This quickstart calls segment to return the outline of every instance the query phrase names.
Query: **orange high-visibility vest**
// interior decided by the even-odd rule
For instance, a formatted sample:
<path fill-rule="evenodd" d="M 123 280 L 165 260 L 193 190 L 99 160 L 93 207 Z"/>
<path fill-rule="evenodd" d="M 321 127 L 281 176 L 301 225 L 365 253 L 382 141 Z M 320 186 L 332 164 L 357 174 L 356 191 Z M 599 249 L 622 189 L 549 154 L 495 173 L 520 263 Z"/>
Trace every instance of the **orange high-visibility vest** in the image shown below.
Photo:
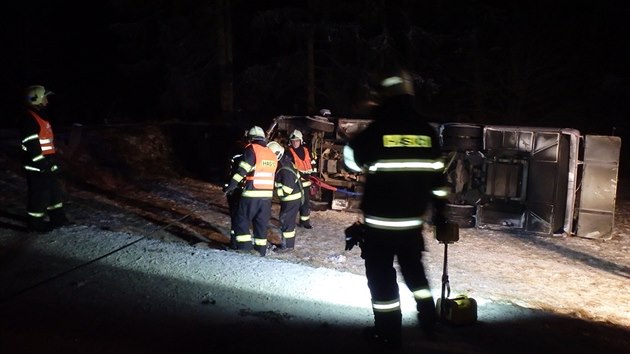
<path fill-rule="evenodd" d="M 312 172 L 312 164 L 309 149 L 305 146 L 304 145 L 305 155 L 304 160 L 301 160 L 297 154 L 294 148 L 292 147 L 288 148 L 293 156 L 294 163 L 297 170 L 303 173 L 308 173 Z"/>
<path fill-rule="evenodd" d="M 253 176 L 247 176 L 247 179 L 252 181 L 255 189 L 268 190 L 273 190 L 274 184 L 275 173 L 277 166 L 277 158 L 274 152 L 269 148 L 256 144 L 252 144 L 256 158 L 256 162 Z"/>
<path fill-rule="evenodd" d="M 53 132 L 52 127 L 49 122 L 45 120 L 38 114 L 31 110 L 27 110 L 35 119 L 39 125 L 40 129 L 38 135 L 43 156 L 44 155 L 55 154 L 54 140 L 54 136 Z"/>

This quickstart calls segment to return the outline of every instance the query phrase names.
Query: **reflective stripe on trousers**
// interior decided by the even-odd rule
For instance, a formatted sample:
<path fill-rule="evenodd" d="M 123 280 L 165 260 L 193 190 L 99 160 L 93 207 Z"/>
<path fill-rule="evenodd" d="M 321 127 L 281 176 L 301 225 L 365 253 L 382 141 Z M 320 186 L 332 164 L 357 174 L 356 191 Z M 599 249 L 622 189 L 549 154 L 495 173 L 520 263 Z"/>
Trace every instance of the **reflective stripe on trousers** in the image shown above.
<path fill-rule="evenodd" d="M 390 301 L 378 301 L 372 300 L 372 307 L 374 312 L 387 312 L 400 311 L 400 301 L 398 298 Z"/>

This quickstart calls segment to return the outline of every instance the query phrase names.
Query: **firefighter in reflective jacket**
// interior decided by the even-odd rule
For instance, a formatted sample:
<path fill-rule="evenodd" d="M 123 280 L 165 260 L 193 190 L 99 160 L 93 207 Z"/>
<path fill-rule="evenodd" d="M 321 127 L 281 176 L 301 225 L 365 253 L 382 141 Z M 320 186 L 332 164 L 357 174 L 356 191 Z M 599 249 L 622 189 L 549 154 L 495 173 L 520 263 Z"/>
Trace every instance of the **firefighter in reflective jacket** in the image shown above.
<path fill-rule="evenodd" d="M 280 201 L 280 206 L 279 219 L 282 236 L 282 242 L 279 249 L 292 249 L 295 247 L 296 225 L 296 220 L 303 197 L 301 182 L 299 174 L 292 161 L 291 156 L 284 154 L 285 149 L 278 142 L 272 141 L 267 146 L 278 155 L 279 163 L 275 178 L 275 183 L 276 193 Z"/>
<path fill-rule="evenodd" d="M 57 175 L 59 170 L 55 160 L 54 134 L 51 125 L 47 119 L 44 111 L 48 104 L 48 96 L 53 93 L 40 85 L 33 85 L 26 90 L 26 115 L 20 122 L 20 130 L 23 166 L 26 172 L 28 192 L 27 207 L 29 229 L 39 232 L 46 232 L 58 227 L 66 226 L 70 223 L 66 216 L 63 205 L 62 192 Z M 45 220 L 47 215 L 49 220 Z"/>
<path fill-rule="evenodd" d="M 423 216 L 432 206 L 436 209 L 433 222 L 444 222 L 441 213 L 448 192 L 443 174 L 444 163 L 441 159 L 436 132 L 413 108 L 413 88 L 411 79 L 406 72 L 400 71 L 379 81 L 381 88 L 381 101 L 374 111 L 374 121 L 344 148 L 344 162 L 347 168 L 366 173 L 365 189 L 360 207 L 363 213 L 363 237 L 361 246 L 372 303 L 375 325 L 365 330 L 365 335 L 383 345 L 399 348 L 401 344 L 401 311 L 396 272 L 392 262 L 396 256 L 406 284 L 412 293 L 417 305 L 419 324 L 428 336 L 432 335 L 437 316 L 433 298 L 421 259 L 424 248 L 424 241 L 422 236 Z"/>
<path fill-rule="evenodd" d="M 299 226 L 309 229 L 313 228 L 310 222 L 310 188 L 312 184 L 310 178 L 311 175 L 317 172 L 315 165 L 315 160 L 312 156 L 310 151 L 304 144 L 303 135 L 301 131 L 296 129 L 292 133 L 289 138 L 290 142 L 289 150 L 294 164 L 300 174 L 303 191 L 303 200 L 299 210 L 300 219 Z"/>
<path fill-rule="evenodd" d="M 245 181 L 237 209 L 236 222 L 233 226 L 235 243 L 238 250 L 251 250 L 252 246 L 262 256 L 266 256 L 267 242 L 267 230 L 271 214 L 271 206 L 273 194 L 274 180 L 277 163 L 276 155 L 267 147 L 264 131 L 259 126 L 254 126 L 248 132 L 249 144 L 245 147 L 242 158 L 236 171 L 223 191 L 229 196 L 237 189 L 243 180 Z M 253 238 L 249 228 L 251 223 L 253 227 Z"/>
<path fill-rule="evenodd" d="M 237 249 L 236 239 L 235 234 L 234 228 L 237 222 L 238 205 L 240 200 L 245 179 L 243 179 L 236 189 L 235 189 L 230 193 L 226 195 L 227 202 L 230 215 L 231 226 L 230 231 L 230 247 L 233 249 Z M 224 188 L 227 189 L 229 182 L 234 174 L 236 173 L 242 159 L 243 155 L 242 153 L 238 153 L 231 158 L 228 178 L 228 182 L 224 186 Z"/>

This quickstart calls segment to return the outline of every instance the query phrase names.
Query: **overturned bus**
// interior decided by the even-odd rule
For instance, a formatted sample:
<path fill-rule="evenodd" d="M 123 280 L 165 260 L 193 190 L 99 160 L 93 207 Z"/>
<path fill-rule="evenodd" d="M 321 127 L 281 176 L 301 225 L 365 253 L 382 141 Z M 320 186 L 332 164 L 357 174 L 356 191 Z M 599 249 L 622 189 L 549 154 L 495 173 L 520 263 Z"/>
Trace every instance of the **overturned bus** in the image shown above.
<path fill-rule="evenodd" d="M 612 237 L 617 186 L 621 139 L 615 136 L 583 135 L 575 129 L 445 123 L 433 124 L 438 134 L 446 165 L 445 172 L 452 189 L 447 208 L 447 218 L 464 228 L 471 227 L 531 232 L 549 235 L 572 235 L 589 238 L 606 239 Z M 311 190 L 313 208 L 330 208 L 336 210 L 357 210 L 360 201 L 365 175 L 344 169 L 342 150 L 346 142 L 372 122 L 368 119 L 330 118 L 315 116 L 277 116 L 266 133 L 269 139 L 284 143 L 294 129 L 302 130 L 305 142 L 316 156 L 319 174 Z"/>

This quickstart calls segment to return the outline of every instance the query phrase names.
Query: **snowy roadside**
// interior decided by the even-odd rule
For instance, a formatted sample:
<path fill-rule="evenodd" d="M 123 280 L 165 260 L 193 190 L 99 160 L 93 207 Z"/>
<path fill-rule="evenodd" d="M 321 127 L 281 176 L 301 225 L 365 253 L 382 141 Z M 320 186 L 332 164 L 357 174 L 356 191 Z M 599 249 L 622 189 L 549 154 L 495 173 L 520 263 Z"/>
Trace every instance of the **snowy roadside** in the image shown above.
<path fill-rule="evenodd" d="M 207 352 L 238 353 L 255 350 L 283 353 L 296 352 L 317 353 L 380 352 L 359 339 L 358 332 L 372 321 L 369 297 L 364 277 L 358 274 L 279 259 L 274 254 L 266 258 L 194 245 L 174 239 L 166 240 L 156 236 L 162 232 L 155 224 L 144 236 L 137 233 L 106 230 L 97 226 L 78 225 L 43 235 L 25 235 L 22 231 L 5 230 L 0 236 L 2 266 L 0 282 L 8 285 L 0 289 L 0 342 L 11 354 L 62 350 L 71 353 L 203 353 Z M 598 349 L 618 350 L 629 344 L 626 330 L 558 317 L 539 311 L 509 304 L 489 301 L 480 303 L 478 325 L 461 329 L 443 329 L 439 342 L 427 342 L 416 327 L 411 295 L 402 287 L 405 347 L 408 352 L 447 353 L 532 353 L 542 348 L 558 353 L 590 353 Z M 317 219 L 329 212 L 317 212 Z M 312 236 L 304 234 L 305 241 Z"/>
<path fill-rule="evenodd" d="M 471 228 L 460 230 L 460 241 L 449 246 L 448 273 L 453 294 L 465 293 L 482 302 L 506 303 L 580 318 L 630 327 L 630 312 L 621 310 L 630 308 L 630 293 L 624 291 L 630 278 L 630 200 L 619 200 L 617 206 L 613 239 L 607 241 L 569 237 L 552 237 L 533 234 L 512 234 L 506 232 Z M 137 205 L 129 206 L 134 200 L 140 200 L 160 210 L 155 215 L 164 215 L 164 223 L 173 220 L 168 212 L 178 208 L 179 213 L 188 213 L 203 226 L 188 230 L 193 234 L 198 230 L 206 233 L 185 241 L 169 232 L 170 228 L 148 236 L 162 241 L 190 243 L 198 248 L 217 247 L 217 242 L 204 243 L 204 235 L 227 237 L 229 226 L 227 208 L 219 186 L 189 178 L 165 179 L 144 184 L 144 190 L 123 190 L 124 200 L 83 191 L 75 193 L 70 204 L 73 216 L 80 224 L 96 226 L 105 230 L 124 231 L 140 235 L 157 226 L 144 218 Z M 343 230 L 357 218 L 358 214 L 330 210 L 312 212 L 312 219 L 315 226 L 312 230 L 298 228 L 296 250 L 285 253 L 268 252 L 267 258 L 318 268 L 324 268 L 364 276 L 364 268 L 359 249 L 344 251 Z M 426 243 L 425 264 L 435 295 L 439 295 L 442 274 L 444 246 L 433 239 L 431 229 L 425 232 Z M 274 205 L 272 225 L 277 224 L 278 205 Z M 278 236 L 278 230 L 273 226 L 270 230 L 270 240 Z"/>
<path fill-rule="evenodd" d="M 243 332 L 247 338 L 266 337 L 265 345 L 274 352 L 351 352 L 363 350 L 354 338 L 359 328 L 372 322 L 360 250 L 344 251 L 343 230 L 357 218 L 356 214 L 329 210 L 312 212 L 313 230 L 298 229 L 296 250 L 285 253 L 269 252 L 265 259 L 224 250 L 229 228 L 227 205 L 218 185 L 182 176 L 126 180 L 94 167 L 89 176 L 101 176 L 105 179 L 88 180 L 76 185 L 67 180 L 69 214 L 78 225 L 46 235 L 25 234 L 20 222 L 24 214 L 25 183 L 14 161 L 0 158 L 8 168 L 0 173 L 0 192 L 2 204 L 0 239 L 0 298 L 7 300 L 0 304 L 0 352 L 3 341 L 24 350 L 5 351 L 17 353 L 45 352 L 49 342 L 75 353 L 208 352 L 208 346 L 228 354 L 261 349 L 254 340 L 245 340 L 237 334 Z M 479 301 L 479 325 L 447 332 L 448 340 L 437 344 L 424 341 L 417 333 L 411 298 L 401 283 L 406 336 L 409 350 L 437 353 L 530 353 L 534 352 L 589 353 L 630 347 L 630 293 L 625 290 L 630 278 L 630 199 L 619 199 L 617 205 L 613 239 L 606 241 L 462 228 L 459 242 L 449 246 L 449 276 L 453 294 L 466 293 Z M 444 246 L 435 241 L 430 230 L 426 231 L 425 265 L 435 295 L 439 296 Z M 278 238 L 277 219 L 272 219 L 269 240 Z M 107 254 L 140 239 L 132 246 Z M 278 205 L 274 205 L 273 216 L 277 217 Z M 181 350 L 186 341 L 191 350 Z M 33 333 L 37 333 L 38 342 L 32 340 Z"/>

